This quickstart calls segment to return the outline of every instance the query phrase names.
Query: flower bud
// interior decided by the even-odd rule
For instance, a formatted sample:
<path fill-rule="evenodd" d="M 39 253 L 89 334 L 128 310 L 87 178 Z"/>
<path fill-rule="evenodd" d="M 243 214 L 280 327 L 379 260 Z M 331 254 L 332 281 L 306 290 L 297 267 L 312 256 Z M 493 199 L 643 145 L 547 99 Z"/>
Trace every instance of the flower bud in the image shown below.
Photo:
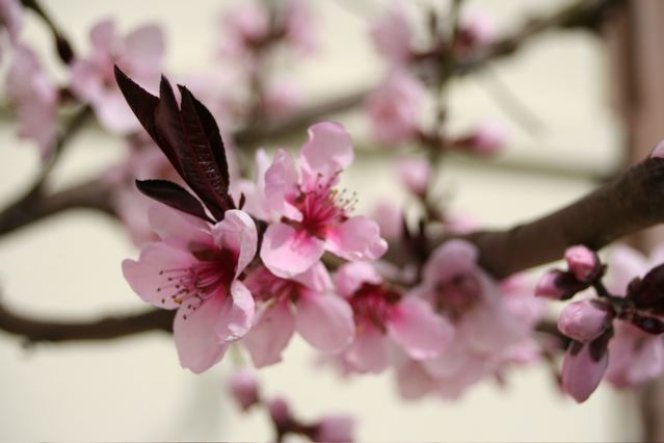
<path fill-rule="evenodd" d="M 539 281 L 535 289 L 535 295 L 539 297 L 548 298 L 554 300 L 565 300 L 570 298 L 578 292 L 587 288 L 587 284 L 577 281 L 573 274 L 554 269 L 546 273 Z"/>
<path fill-rule="evenodd" d="M 631 319 L 631 323 L 636 326 L 643 331 L 654 335 L 658 335 L 664 333 L 664 321 L 658 318 L 653 316 L 649 316 L 636 313 Z"/>
<path fill-rule="evenodd" d="M 652 269 L 642 278 L 635 278 L 629 284 L 627 290 L 627 298 L 633 301 L 638 308 L 647 309 L 652 311 L 657 314 L 664 314 L 664 263 Z"/>
<path fill-rule="evenodd" d="M 268 405 L 268 409 L 272 420 L 279 429 L 283 429 L 283 428 L 288 426 L 291 421 L 291 417 L 289 407 L 286 401 L 282 398 L 277 397 L 269 401 Z"/>
<path fill-rule="evenodd" d="M 608 366 L 608 354 L 607 350 L 608 340 L 608 334 L 607 337 L 602 336 L 594 342 L 588 343 L 572 342 L 564 356 L 561 375 L 563 390 L 570 395 L 579 403 L 584 402 L 597 388 Z"/>
<path fill-rule="evenodd" d="M 599 277 L 602 271 L 602 265 L 596 253 L 583 245 L 569 247 L 565 252 L 565 259 L 569 268 L 569 270 L 579 281 L 589 283 Z"/>
<path fill-rule="evenodd" d="M 462 16 L 460 23 L 460 36 L 461 43 L 465 46 L 471 47 L 486 46 L 490 44 L 495 40 L 496 34 L 495 24 L 491 16 L 485 13 L 479 11 L 475 11 Z"/>
<path fill-rule="evenodd" d="M 558 322 L 558 329 L 565 335 L 579 342 L 586 343 L 591 341 L 600 336 L 609 326 L 613 317 L 610 307 L 596 300 L 584 300 L 568 304 L 561 312 Z"/>
<path fill-rule="evenodd" d="M 258 403 L 259 399 L 258 390 L 258 384 L 254 374 L 250 371 L 246 370 L 241 370 L 233 374 L 230 379 L 229 386 L 230 391 L 234 399 L 243 411 L 247 411 L 251 406 Z"/>
<path fill-rule="evenodd" d="M 406 188 L 410 192 L 418 196 L 424 196 L 429 186 L 431 175 L 431 167 L 429 163 L 426 159 L 414 157 L 404 157 L 406 158 L 401 158 L 397 164 L 397 171 L 401 182 Z"/>
<path fill-rule="evenodd" d="M 354 432 L 355 421 L 352 417 L 344 415 L 332 415 L 323 418 L 315 427 L 312 437 L 312 441 L 319 442 L 337 443 L 350 442 L 354 440 L 353 436 Z"/>

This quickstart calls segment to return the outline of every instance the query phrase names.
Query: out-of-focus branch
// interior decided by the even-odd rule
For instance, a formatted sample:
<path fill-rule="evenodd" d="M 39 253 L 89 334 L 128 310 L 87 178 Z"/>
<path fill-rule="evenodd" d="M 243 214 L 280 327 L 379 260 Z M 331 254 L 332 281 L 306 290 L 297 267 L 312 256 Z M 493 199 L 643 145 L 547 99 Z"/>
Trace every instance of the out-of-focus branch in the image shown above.
<path fill-rule="evenodd" d="M 51 31 L 55 45 L 56 50 L 60 58 L 65 64 L 69 64 L 74 59 L 75 55 L 73 48 L 69 40 L 57 25 L 47 11 L 43 9 L 37 0 L 21 0 L 22 5 L 27 9 L 30 9 L 38 15 L 49 29 Z"/>
<path fill-rule="evenodd" d="M 573 29 L 578 28 L 597 29 L 604 17 L 610 10 L 626 0 L 579 0 L 563 7 L 559 10 L 549 15 L 530 19 L 522 27 L 510 34 L 504 36 L 488 47 L 477 57 L 457 66 L 460 75 L 467 74 L 480 68 L 488 62 L 514 54 L 534 37 L 555 29 Z"/>
<path fill-rule="evenodd" d="M 67 189 L 47 195 L 40 193 L 33 194 L 31 198 L 20 200 L 4 209 L 0 214 L 0 236 L 8 233 L 55 214 L 72 209 L 94 209 L 113 216 L 115 213 L 111 203 L 110 188 L 102 181 L 97 179 L 75 185 Z"/>
<path fill-rule="evenodd" d="M 124 315 L 106 316 L 98 319 L 77 321 L 53 320 L 42 320 L 21 315 L 10 311 L 4 305 L 0 303 L 0 330 L 10 334 L 20 336 L 29 344 L 41 342 L 57 342 L 91 340 L 105 340 L 114 339 L 155 330 L 170 332 L 172 327 L 174 312 L 163 310 L 150 310 L 143 312 Z"/>

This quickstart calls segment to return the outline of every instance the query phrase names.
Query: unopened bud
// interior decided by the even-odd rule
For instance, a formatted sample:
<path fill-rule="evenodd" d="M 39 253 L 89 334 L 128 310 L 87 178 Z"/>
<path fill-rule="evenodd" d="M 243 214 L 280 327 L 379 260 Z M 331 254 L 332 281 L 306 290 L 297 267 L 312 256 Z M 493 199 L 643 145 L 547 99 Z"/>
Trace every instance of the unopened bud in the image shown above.
<path fill-rule="evenodd" d="M 570 272 L 574 274 L 577 279 L 582 282 L 590 283 L 602 274 L 602 265 L 596 253 L 583 245 L 569 247 L 565 252 L 565 259 L 568 265 Z"/>
<path fill-rule="evenodd" d="M 554 300 L 565 300 L 570 298 L 578 292 L 587 288 L 587 284 L 578 281 L 574 275 L 568 272 L 564 272 L 559 270 L 551 270 L 544 275 L 539 281 L 535 289 L 535 295 L 539 297 L 548 298 Z"/>
<path fill-rule="evenodd" d="M 607 348 L 609 339 L 602 336 L 594 342 L 588 343 L 582 343 L 573 341 L 564 355 L 561 374 L 563 390 L 570 395 L 579 403 L 586 401 L 589 397 L 597 388 L 608 366 L 608 355 Z"/>
<path fill-rule="evenodd" d="M 258 388 L 258 384 L 255 376 L 251 371 L 245 370 L 241 370 L 232 375 L 229 382 L 229 389 L 233 397 L 244 412 L 259 401 Z"/>
<path fill-rule="evenodd" d="M 480 155 L 493 155 L 499 152 L 504 147 L 508 135 L 506 127 L 501 123 L 494 121 L 487 121 L 479 125 L 479 126 L 467 136 L 458 141 L 458 143 L 466 146 L 470 151 Z"/>
<path fill-rule="evenodd" d="M 638 308 L 647 309 L 657 314 L 664 313 L 664 263 L 652 269 L 642 278 L 636 278 L 629 283 L 627 290 L 627 298 L 633 301 Z"/>
<path fill-rule="evenodd" d="M 272 420 L 278 428 L 282 428 L 286 427 L 290 423 L 291 419 L 289 407 L 286 401 L 282 398 L 277 397 L 269 401 L 268 405 L 268 409 Z"/>
<path fill-rule="evenodd" d="M 584 300 L 568 304 L 561 312 L 558 322 L 558 329 L 566 336 L 583 343 L 589 342 L 600 336 L 610 325 L 613 315 L 610 307 L 600 301 L 594 300 Z"/>
<path fill-rule="evenodd" d="M 496 37 L 495 23 L 490 15 L 479 11 L 465 14 L 460 21 L 460 40 L 463 45 L 471 47 L 486 46 L 492 43 Z"/>

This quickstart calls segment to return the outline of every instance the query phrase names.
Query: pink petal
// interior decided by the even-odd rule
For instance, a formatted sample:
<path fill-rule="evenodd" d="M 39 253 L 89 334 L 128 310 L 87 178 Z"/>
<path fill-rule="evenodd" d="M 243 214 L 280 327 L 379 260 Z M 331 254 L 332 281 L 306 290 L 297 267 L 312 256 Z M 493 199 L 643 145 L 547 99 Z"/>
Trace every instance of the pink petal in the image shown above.
<path fill-rule="evenodd" d="M 161 204 L 151 204 L 148 210 L 148 218 L 151 227 L 160 238 L 171 240 L 171 244 L 177 244 L 182 249 L 186 249 L 193 244 L 198 245 L 212 245 L 213 241 L 210 231 L 210 225 L 201 219 L 179 211 Z"/>
<path fill-rule="evenodd" d="M 239 339 L 246 335 L 253 323 L 255 311 L 255 303 L 252 294 L 242 282 L 238 281 L 234 281 L 231 285 L 230 291 L 231 296 L 224 305 L 215 329 L 217 336 L 220 341 L 231 342 Z"/>
<path fill-rule="evenodd" d="M 379 373 L 386 369 L 389 363 L 387 344 L 385 337 L 379 330 L 368 324 L 361 327 L 357 330 L 354 342 L 344 354 L 345 361 L 354 369 L 359 372 L 364 372 Z"/>
<path fill-rule="evenodd" d="M 101 74 L 97 66 L 90 61 L 84 59 L 80 59 L 74 61 L 71 67 L 71 71 L 70 86 L 73 92 L 80 98 L 90 102 L 99 100 L 103 93 L 103 82 Z"/>
<path fill-rule="evenodd" d="M 365 283 L 374 284 L 378 284 L 382 283 L 382 278 L 372 264 L 367 262 L 353 262 L 342 265 L 337 271 L 334 276 L 334 282 L 338 293 L 344 297 L 349 298 Z"/>
<path fill-rule="evenodd" d="M 303 338 L 313 346 L 322 351 L 332 353 L 340 351 L 347 347 L 353 340 L 355 326 L 353 320 L 353 314 L 348 302 L 334 295 L 325 295 L 305 291 L 300 296 L 297 303 L 296 328 Z"/>
<path fill-rule="evenodd" d="M 117 38 L 115 24 L 112 19 L 105 19 L 94 25 L 89 34 L 90 40 L 93 46 L 93 50 L 97 53 L 110 53 L 115 49 L 114 45 Z"/>
<path fill-rule="evenodd" d="M 448 280 L 457 274 L 473 274 L 477 273 L 477 267 L 476 265 L 478 254 L 476 247 L 470 243 L 464 240 L 451 240 L 444 243 L 435 250 L 429 259 L 423 270 L 423 281 L 436 284 L 435 283 Z"/>
<path fill-rule="evenodd" d="M 158 76 L 161 69 L 162 58 L 164 53 L 164 39 L 162 29 L 157 25 L 146 25 L 135 30 L 125 37 L 123 52 L 123 58 L 132 65 L 134 75 L 138 75 L 144 78 L 154 76 Z"/>
<path fill-rule="evenodd" d="M 201 303 L 200 299 L 192 298 L 186 301 L 180 308 L 177 313 L 174 324 L 174 338 L 180 361 L 181 366 L 197 373 L 201 373 L 210 368 L 222 358 L 227 348 L 228 344 L 220 341 L 215 331 L 221 314 L 224 310 L 225 301 L 223 297 L 212 296 Z"/>
<path fill-rule="evenodd" d="M 300 158 L 301 167 L 305 175 L 304 182 L 311 185 L 320 178 L 327 180 L 332 179 L 353 161 L 353 151 L 351 135 L 340 124 L 329 122 L 322 122 L 311 126 L 308 131 L 308 139 L 301 149 Z"/>
<path fill-rule="evenodd" d="M 275 275 L 284 278 L 290 278 L 305 271 L 315 264 L 322 257 L 324 250 L 324 242 L 301 231 L 297 231 L 292 227 L 283 223 L 277 223 L 269 225 L 264 235 L 260 255 L 263 262 Z"/>
<path fill-rule="evenodd" d="M 297 188 L 299 180 L 291 154 L 283 149 L 278 149 L 271 166 L 265 171 L 264 178 L 264 185 L 265 201 L 268 211 L 278 219 L 283 216 L 295 221 L 302 221 L 302 213 L 287 201 L 298 192 Z"/>
<path fill-rule="evenodd" d="M 253 259 L 256 254 L 258 236 L 255 224 L 248 214 L 240 210 L 229 210 L 225 212 L 224 219 L 212 228 L 213 235 L 218 246 L 223 249 L 229 249 L 238 254 L 238 261 L 235 274 L 235 278 L 240 274 Z"/>
<path fill-rule="evenodd" d="M 176 309 L 179 305 L 170 297 L 177 292 L 172 282 L 168 281 L 169 274 L 160 271 L 176 269 L 188 269 L 196 260 L 190 253 L 161 242 L 150 244 L 143 248 L 138 261 L 124 260 L 122 264 L 123 275 L 134 291 L 145 301 L 155 306 L 166 309 Z"/>
<path fill-rule="evenodd" d="M 433 390 L 435 386 L 431 377 L 422 367 L 418 362 L 411 360 L 398 367 L 396 374 L 398 391 L 402 398 L 411 400 L 420 398 Z"/>
<path fill-rule="evenodd" d="M 444 351 L 452 339 L 454 332 L 453 328 L 449 322 L 441 316 L 437 315 L 425 301 L 411 296 L 403 299 L 395 308 L 388 325 L 388 334 L 401 345 L 412 358 L 419 360 L 435 358 Z"/>
<path fill-rule="evenodd" d="M 302 274 L 297 275 L 293 280 L 318 293 L 329 292 L 333 292 L 334 288 L 332 281 L 326 267 L 320 262 L 318 262 Z"/>
<path fill-rule="evenodd" d="M 326 245 L 328 250 L 336 255 L 349 260 L 375 260 L 381 257 L 387 250 L 387 242 L 380 237 L 380 231 L 377 223 L 367 217 L 361 216 L 357 216 L 349 219 L 334 229 L 330 229 L 327 233 Z"/>
<path fill-rule="evenodd" d="M 132 112 L 123 96 L 121 94 L 119 89 L 113 89 L 104 91 L 98 98 L 94 99 L 91 103 L 100 122 L 108 131 L 118 134 L 125 134 L 137 130 L 140 126 L 138 121 Z"/>
<path fill-rule="evenodd" d="M 294 319 L 287 303 L 277 303 L 264 309 L 259 315 L 255 324 L 242 341 L 249 352 L 254 365 L 259 368 L 265 366 L 273 364 L 281 361 L 281 354 L 289 342 L 293 334 L 295 327 Z"/>

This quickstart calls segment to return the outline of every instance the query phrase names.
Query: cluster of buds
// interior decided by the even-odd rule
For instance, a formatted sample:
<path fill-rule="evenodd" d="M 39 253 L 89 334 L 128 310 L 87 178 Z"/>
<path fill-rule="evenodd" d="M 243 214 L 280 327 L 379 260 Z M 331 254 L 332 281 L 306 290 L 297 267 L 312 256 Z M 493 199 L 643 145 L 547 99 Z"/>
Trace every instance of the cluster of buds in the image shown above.
<path fill-rule="evenodd" d="M 558 330 L 571 340 L 563 360 L 562 373 L 562 388 L 579 402 L 585 401 L 599 385 L 610 364 L 609 354 L 611 341 L 617 329 L 624 327 L 619 323 L 627 323 L 627 327 L 636 328 L 647 334 L 658 335 L 664 332 L 664 322 L 660 317 L 664 312 L 664 265 L 657 266 L 649 271 L 643 278 L 634 277 L 626 288 L 626 293 L 618 295 L 610 294 L 602 282 L 606 268 L 595 252 L 583 246 L 573 246 L 566 251 L 565 257 L 568 267 L 568 271 L 552 270 L 544 276 L 537 287 L 536 295 L 557 300 L 565 300 L 590 287 L 595 289 L 598 298 L 580 300 L 569 304 L 561 311 L 558 322 Z"/>
<path fill-rule="evenodd" d="M 229 382 L 229 392 L 242 411 L 247 412 L 253 408 L 266 407 L 276 435 L 275 441 L 282 441 L 288 435 L 298 435 L 309 439 L 314 442 L 328 442 L 332 443 L 351 442 L 353 438 L 355 422 L 353 418 L 347 415 L 328 415 L 312 422 L 308 422 L 298 419 L 293 413 L 286 400 L 280 397 L 265 399 L 260 395 L 259 384 L 253 372 L 246 370 L 239 370 L 232 375 Z"/>

